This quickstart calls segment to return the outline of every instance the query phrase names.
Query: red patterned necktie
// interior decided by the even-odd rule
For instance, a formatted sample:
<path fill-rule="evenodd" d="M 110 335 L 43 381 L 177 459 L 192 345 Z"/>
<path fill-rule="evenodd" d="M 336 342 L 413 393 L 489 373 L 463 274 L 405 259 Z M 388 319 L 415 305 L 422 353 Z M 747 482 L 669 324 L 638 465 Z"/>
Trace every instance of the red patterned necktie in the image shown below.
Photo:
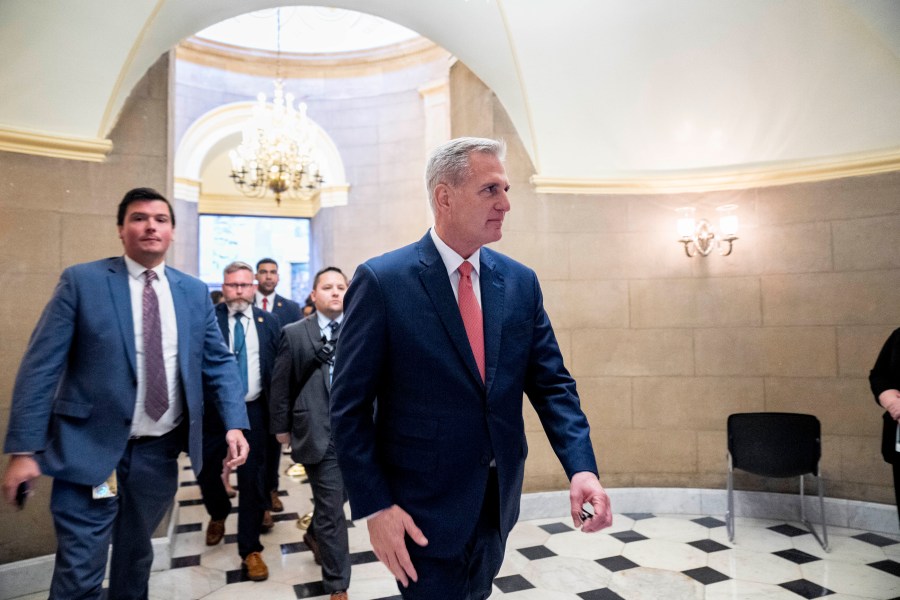
<path fill-rule="evenodd" d="M 168 389 L 162 348 L 161 325 L 158 297 L 152 286 L 152 282 L 157 279 L 157 273 L 151 270 L 145 270 L 145 285 L 143 291 L 143 319 L 142 326 L 143 336 L 145 395 L 144 406 L 146 414 L 156 422 L 169 408 L 168 395 Z"/>
<path fill-rule="evenodd" d="M 475 296 L 471 276 L 473 268 L 471 263 L 464 261 L 458 269 L 460 276 L 458 302 L 465 329 L 480 373 L 483 381 L 485 380 L 485 362 L 484 341 L 483 320 L 481 308 Z"/>
<path fill-rule="evenodd" d="M 262 300 L 262 308 L 264 311 L 268 311 L 268 300 L 265 296 Z"/>

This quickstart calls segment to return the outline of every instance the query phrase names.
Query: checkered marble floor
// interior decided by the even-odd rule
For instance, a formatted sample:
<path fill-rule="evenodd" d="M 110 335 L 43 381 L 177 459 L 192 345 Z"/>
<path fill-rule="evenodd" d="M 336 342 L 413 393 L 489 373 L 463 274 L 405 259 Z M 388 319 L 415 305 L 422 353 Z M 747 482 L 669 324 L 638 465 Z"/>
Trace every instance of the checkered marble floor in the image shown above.
<path fill-rule="evenodd" d="M 813 537 L 796 523 L 737 518 L 735 543 L 729 543 L 721 515 L 616 514 L 612 528 L 590 536 L 574 530 L 567 519 L 555 518 L 520 522 L 511 533 L 503 566 L 495 582 L 491 599 L 530 600 L 763 599 L 770 600 L 827 597 L 837 600 L 900 599 L 900 542 L 865 531 L 829 528 L 830 553 L 825 553 Z M 319 569 L 302 539 L 303 531 L 297 527 L 297 519 L 311 510 L 310 488 L 305 479 L 281 476 L 280 493 L 286 511 L 275 514 L 275 528 L 262 537 L 270 576 L 266 582 L 250 582 L 242 578 L 236 544 L 236 506 L 226 522 L 226 540 L 213 548 L 205 546 L 206 516 L 193 475 L 185 462 L 178 495 L 179 521 L 171 569 L 151 574 L 150 599 L 161 600 L 217 599 L 288 600 L 305 599 L 326 600 Z M 350 526 L 349 533 L 353 567 L 349 595 L 352 600 L 392 600 L 400 598 L 394 580 L 370 549 L 366 528 Z M 292 465 L 284 456 L 282 473 Z M 22 600 L 36 600 L 44 595 L 34 595 Z"/>

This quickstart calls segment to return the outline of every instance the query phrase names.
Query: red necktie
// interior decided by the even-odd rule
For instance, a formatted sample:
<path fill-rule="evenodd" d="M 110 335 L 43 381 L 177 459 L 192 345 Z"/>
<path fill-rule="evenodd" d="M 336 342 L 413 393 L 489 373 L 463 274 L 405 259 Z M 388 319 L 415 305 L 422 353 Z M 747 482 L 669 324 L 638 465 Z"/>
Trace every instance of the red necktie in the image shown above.
<path fill-rule="evenodd" d="M 484 337 L 482 312 L 475 296 L 471 276 L 473 266 L 465 260 L 458 269 L 460 276 L 458 302 L 465 329 L 480 373 L 483 381 L 485 380 L 485 364 Z"/>
<path fill-rule="evenodd" d="M 268 306 L 267 308 L 268 300 L 265 296 L 262 300 L 262 307 L 264 311 L 268 311 Z"/>

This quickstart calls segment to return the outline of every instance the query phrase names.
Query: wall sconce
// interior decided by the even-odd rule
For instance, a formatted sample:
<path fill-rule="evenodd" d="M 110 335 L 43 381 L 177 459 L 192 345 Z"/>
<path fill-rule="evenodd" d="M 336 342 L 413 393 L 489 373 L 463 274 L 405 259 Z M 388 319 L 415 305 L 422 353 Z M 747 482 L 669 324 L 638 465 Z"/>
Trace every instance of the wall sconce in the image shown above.
<path fill-rule="evenodd" d="M 713 250 L 719 248 L 719 255 L 726 256 L 731 255 L 733 243 L 737 239 L 738 219 L 736 212 L 737 205 L 731 204 L 721 206 L 716 209 L 719 214 L 719 228 L 717 232 L 713 225 L 706 219 L 695 220 L 695 209 L 691 207 L 684 207 L 677 209 L 679 216 L 677 223 L 678 233 L 680 237 L 679 242 L 683 244 L 685 252 L 688 257 L 701 256 L 708 256 Z"/>

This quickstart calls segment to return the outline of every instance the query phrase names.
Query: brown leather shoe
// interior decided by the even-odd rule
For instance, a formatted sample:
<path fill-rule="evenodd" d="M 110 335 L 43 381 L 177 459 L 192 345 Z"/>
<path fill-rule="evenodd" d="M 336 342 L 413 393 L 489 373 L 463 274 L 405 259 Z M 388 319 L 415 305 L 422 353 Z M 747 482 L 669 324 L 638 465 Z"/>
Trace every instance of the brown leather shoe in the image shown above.
<path fill-rule="evenodd" d="M 206 532 L 206 546 L 215 546 L 223 539 L 225 531 L 225 520 L 216 520 L 210 519 Z"/>
<path fill-rule="evenodd" d="M 242 569 L 245 573 L 248 579 L 255 581 L 263 581 L 267 579 L 269 574 L 266 564 L 263 560 L 260 552 L 251 552 L 242 562 Z"/>
<path fill-rule="evenodd" d="M 266 510 L 264 513 L 263 519 L 261 524 L 261 528 L 262 532 L 268 532 L 272 530 L 274 526 L 274 520 L 272 516 L 270 511 Z"/>
<path fill-rule="evenodd" d="M 313 555 L 314 560 L 316 564 L 321 565 L 321 560 L 319 544 L 314 536 L 307 531 L 303 536 L 303 541 L 306 546 L 310 549 Z"/>
<path fill-rule="evenodd" d="M 279 497 L 278 492 L 273 490 L 271 493 L 272 512 L 280 512 L 284 511 L 284 507 L 282 502 Z"/>
<path fill-rule="evenodd" d="M 332 592 L 330 596 L 330 600 L 348 600 L 348 595 L 346 591 L 340 591 L 338 592 Z"/>

